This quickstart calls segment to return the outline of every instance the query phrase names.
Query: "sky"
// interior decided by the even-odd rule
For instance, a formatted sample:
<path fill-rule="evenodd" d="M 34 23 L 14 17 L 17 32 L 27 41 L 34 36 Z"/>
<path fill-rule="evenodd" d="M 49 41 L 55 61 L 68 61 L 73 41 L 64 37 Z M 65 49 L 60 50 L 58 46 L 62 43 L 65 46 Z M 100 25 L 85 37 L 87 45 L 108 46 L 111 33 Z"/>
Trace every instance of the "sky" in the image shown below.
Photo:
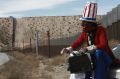
<path fill-rule="evenodd" d="M 103 15 L 112 10 L 112 8 L 116 7 L 119 3 L 120 5 L 120 0 L 0 0 L 0 17 L 7 17 L 11 16 L 16 17 L 30 17 L 34 16 L 32 17 L 39 16 L 66 16 L 81 15 L 83 14 L 83 10 L 86 3 L 90 1 L 97 1 L 98 5 L 98 15 Z"/>

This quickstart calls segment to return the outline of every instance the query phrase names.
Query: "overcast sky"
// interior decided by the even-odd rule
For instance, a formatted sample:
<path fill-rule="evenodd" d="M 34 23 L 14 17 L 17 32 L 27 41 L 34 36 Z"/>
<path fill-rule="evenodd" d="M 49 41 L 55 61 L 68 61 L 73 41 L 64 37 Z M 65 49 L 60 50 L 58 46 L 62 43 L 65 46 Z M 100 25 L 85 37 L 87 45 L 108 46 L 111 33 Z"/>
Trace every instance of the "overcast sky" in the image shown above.
<path fill-rule="evenodd" d="M 84 6 L 85 5 L 87 1 L 97 1 L 95 0 L 0 0 L 0 17 L 7 17 L 11 16 L 16 17 L 23 17 L 40 16 L 65 16 L 78 15 L 82 15 Z M 98 6 L 98 15 L 101 15 L 105 14 L 110 11 L 119 4 L 120 4 L 120 0 L 97 0 Z"/>

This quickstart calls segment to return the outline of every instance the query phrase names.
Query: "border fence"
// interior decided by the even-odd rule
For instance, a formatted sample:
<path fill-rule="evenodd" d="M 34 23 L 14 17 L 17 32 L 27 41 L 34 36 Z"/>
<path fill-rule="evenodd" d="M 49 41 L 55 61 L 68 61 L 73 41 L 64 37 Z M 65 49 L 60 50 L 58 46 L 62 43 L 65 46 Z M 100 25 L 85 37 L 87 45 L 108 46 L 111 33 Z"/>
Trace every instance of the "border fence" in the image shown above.
<path fill-rule="evenodd" d="M 112 9 L 113 10 L 109 12 L 105 15 L 103 17 L 101 20 L 101 22 L 105 25 L 107 29 L 108 37 L 110 39 L 114 39 L 120 41 L 120 3 L 118 6 Z"/>

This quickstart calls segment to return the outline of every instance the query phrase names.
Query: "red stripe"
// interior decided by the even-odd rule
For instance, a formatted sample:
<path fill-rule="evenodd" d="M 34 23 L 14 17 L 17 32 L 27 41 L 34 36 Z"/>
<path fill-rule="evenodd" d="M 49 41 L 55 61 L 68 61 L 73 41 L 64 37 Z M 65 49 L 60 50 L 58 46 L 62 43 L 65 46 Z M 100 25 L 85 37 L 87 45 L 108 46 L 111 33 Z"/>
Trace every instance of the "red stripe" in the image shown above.
<path fill-rule="evenodd" d="M 85 7 L 84 18 L 85 16 L 87 7 Z"/>
<path fill-rule="evenodd" d="M 94 5 L 93 12 L 92 18 L 95 18 L 95 4 L 92 5 Z"/>
<path fill-rule="evenodd" d="M 90 14 L 91 4 L 89 6 L 88 16 L 87 16 L 88 18 Z"/>

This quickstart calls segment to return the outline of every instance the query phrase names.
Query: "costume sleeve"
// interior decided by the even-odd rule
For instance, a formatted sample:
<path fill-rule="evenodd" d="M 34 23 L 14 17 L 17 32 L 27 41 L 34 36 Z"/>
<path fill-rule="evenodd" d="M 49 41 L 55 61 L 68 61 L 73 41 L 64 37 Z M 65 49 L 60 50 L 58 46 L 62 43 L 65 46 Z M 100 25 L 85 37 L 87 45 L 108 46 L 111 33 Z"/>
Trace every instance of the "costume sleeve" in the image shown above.
<path fill-rule="evenodd" d="M 99 32 L 98 35 L 99 35 L 98 38 L 99 43 L 96 45 L 97 48 L 104 49 L 108 46 L 108 41 L 105 28 L 103 29 L 101 29 L 97 32 Z"/>
<path fill-rule="evenodd" d="M 82 44 L 85 40 L 86 35 L 85 37 L 86 33 L 84 32 L 82 32 L 82 34 L 80 36 L 71 46 L 73 50 L 75 49 Z"/>

